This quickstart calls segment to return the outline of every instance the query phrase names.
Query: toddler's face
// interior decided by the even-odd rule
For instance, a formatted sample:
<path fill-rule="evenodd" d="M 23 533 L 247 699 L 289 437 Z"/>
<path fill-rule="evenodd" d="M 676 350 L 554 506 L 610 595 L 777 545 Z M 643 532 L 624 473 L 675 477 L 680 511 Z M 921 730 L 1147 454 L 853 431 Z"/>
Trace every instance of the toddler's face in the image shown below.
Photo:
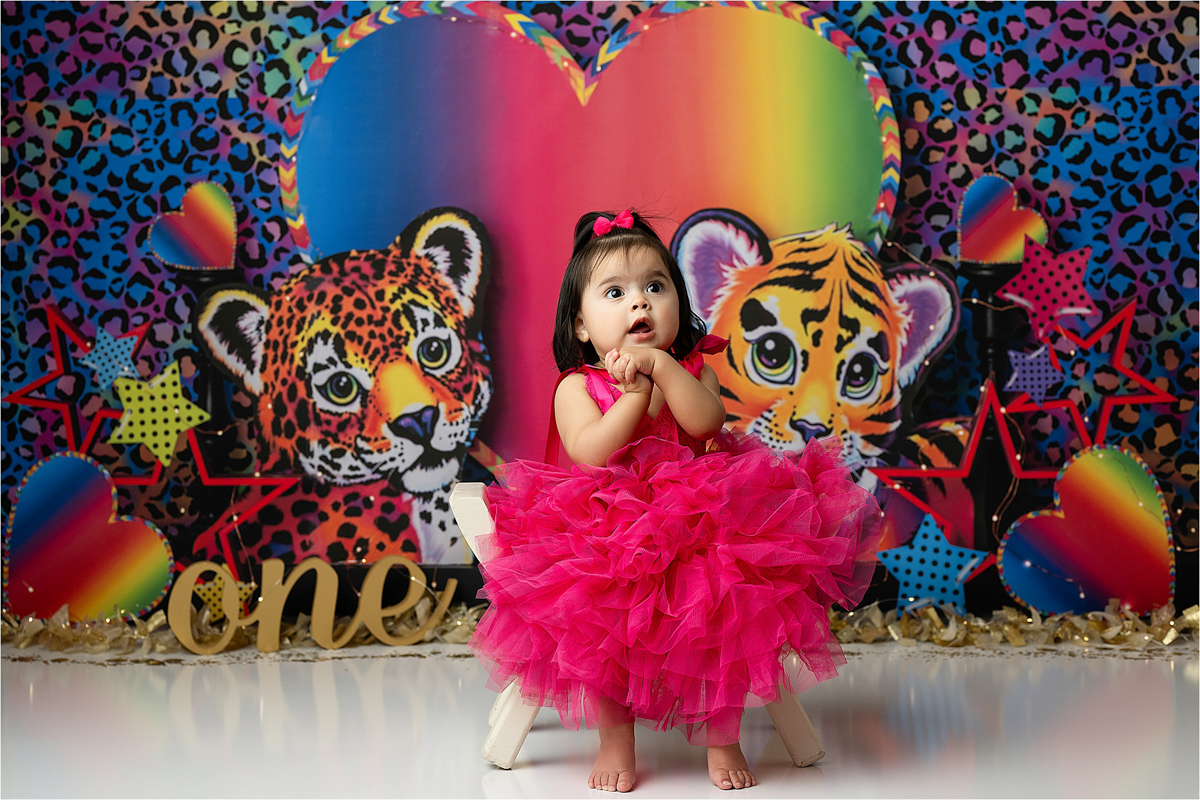
<path fill-rule="evenodd" d="M 643 346 L 666 350 L 672 345 L 679 331 L 679 298 L 666 266 L 656 251 L 643 247 L 633 247 L 626 253 L 618 251 L 609 254 L 596 264 L 582 297 L 580 312 L 575 323 L 576 337 L 583 342 L 590 342 L 601 357 L 611 349 L 632 346 Z"/>

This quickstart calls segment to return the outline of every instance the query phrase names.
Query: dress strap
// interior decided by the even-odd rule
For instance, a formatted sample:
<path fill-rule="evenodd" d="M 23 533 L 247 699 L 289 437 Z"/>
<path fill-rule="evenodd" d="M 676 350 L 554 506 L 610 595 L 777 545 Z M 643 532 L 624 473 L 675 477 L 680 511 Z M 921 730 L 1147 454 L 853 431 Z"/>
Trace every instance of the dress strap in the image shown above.
<path fill-rule="evenodd" d="M 560 451 L 561 441 L 557 428 L 554 406 L 554 398 L 562 381 L 570 375 L 576 373 L 582 373 L 586 380 L 588 392 L 601 408 L 602 413 L 611 407 L 612 399 L 610 398 L 607 407 L 600 393 L 603 391 L 595 384 L 606 384 L 616 385 L 616 381 L 604 370 L 591 366 L 585 365 L 584 367 L 576 368 L 560 373 L 552 395 L 551 412 L 544 456 L 544 462 L 553 466 L 558 466 L 558 456 Z"/>
<path fill-rule="evenodd" d="M 694 376 L 699 378 L 703 370 L 703 355 L 717 354 L 725 350 L 729 343 L 726 339 L 711 334 L 705 336 L 700 340 L 692 351 L 679 362 Z"/>
<path fill-rule="evenodd" d="M 711 355 L 723 352 L 729 344 L 729 340 L 712 334 L 706 334 L 698 343 L 692 353 L 699 353 Z"/>

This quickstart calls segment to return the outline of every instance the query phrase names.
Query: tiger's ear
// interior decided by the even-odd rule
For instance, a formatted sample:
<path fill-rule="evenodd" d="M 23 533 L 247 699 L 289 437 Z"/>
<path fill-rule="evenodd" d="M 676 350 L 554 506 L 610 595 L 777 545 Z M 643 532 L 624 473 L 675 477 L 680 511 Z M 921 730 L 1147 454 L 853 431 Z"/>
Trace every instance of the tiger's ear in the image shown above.
<path fill-rule="evenodd" d="M 912 385 L 924 368 L 926 361 L 932 362 L 935 356 L 948 345 L 957 330 L 959 319 L 959 298 L 956 284 L 952 278 L 937 269 L 909 265 L 888 271 L 888 287 L 905 322 L 901 335 L 901 348 L 898 376 L 899 383 L 903 388 Z"/>
<path fill-rule="evenodd" d="M 756 224 L 743 214 L 729 209 L 703 209 L 691 215 L 680 226 L 671 241 L 671 252 L 679 265 L 695 302 L 695 311 L 709 323 L 729 275 L 744 267 L 761 265 L 769 262 L 772 257 L 769 239 Z"/>
<path fill-rule="evenodd" d="M 195 342 L 223 372 L 242 384 L 245 389 L 256 396 L 263 391 L 262 376 L 266 327 L 270 314 L 269 295 L 247 285 L 213 287 L 201 296 L 193 312 L 192 319 Z"/>
<path fill-rule="evenodd" d="M 466 211 L 452 207 L 440 207 L 424 212 L 409 224 L 393 244 L 404 253 L 424 257 L 430 260 L 449 281 L 467 318 L 475 317 L 475 308 L 481 307 L 490 275 L 490 242 L 485 228 L 478 218 Z"/>

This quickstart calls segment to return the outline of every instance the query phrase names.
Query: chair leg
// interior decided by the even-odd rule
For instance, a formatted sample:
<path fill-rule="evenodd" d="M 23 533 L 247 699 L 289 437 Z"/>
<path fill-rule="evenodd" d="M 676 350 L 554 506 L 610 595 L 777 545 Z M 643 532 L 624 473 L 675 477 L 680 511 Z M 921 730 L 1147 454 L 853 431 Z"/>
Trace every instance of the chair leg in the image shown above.
<path fill-rule="evenodd" d="M 476 549 L 476 538 L 481 535 L 490 535 L 494 530 L 494 525 L 489 513 L 484 494 L 486 487 L 481 483 L 463 482 L 456 485 L 452 491 L 449 501 L 453 513 L 465 540 L 472 551 L 478 557 Z"/>
<path fill-rule="evenodd" d="M 509 683 L 498 695 L 488 715 L 488 722 L 489 728 L 494 727 L 501 709 L 507 698 L 517 691 L 515 681 Z"/>
<path fill-rule="evenodd" d="M 514 682 L 501 693 L 493 710 L 494 722 L 482 748 L 482 753 L 485 759 L 504 769 L 511 768 L 536 718 L 539 707 L 525 704 Z M 493 715 L 489 715 L 489 722 L 493 720 Z"/>
<path fill-rule="evenodd" d="M 488 715 L 490 730 L 482 749 L 483 757 L 503 769 L 511 768 L 537 715 L 538 707 L 524 704 L 514 680 L 499 694 Z M 481 535 L 490 535 L 495 529 L 484 497 L 485 487 L 481 483 L 464 482 L 456 485 L 451 494 L 450 506 L 465 540 L 477 558 L 476 538 Z"/>
<path fill-rule="evenodd" d="M 780 686 L 780 700 L 765 706 L 795 766 L 804 767 L 814 764 L 825 756 L 824 747 L 799 699 Z"/>

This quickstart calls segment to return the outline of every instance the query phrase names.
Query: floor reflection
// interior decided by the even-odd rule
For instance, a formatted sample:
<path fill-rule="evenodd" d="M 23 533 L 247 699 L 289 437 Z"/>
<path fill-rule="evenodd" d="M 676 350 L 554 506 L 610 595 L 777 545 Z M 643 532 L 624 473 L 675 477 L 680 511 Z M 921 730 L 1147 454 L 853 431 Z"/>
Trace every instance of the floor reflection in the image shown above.
<path fill-rule="evenodd" d="M 568 797 L 591 795 L 585 785 L 597 744 L 596 733 L 563 731 L 553 711 L 542 712 L 512 772 L 494 769 L 479 757 L 491 700 L 479 665 L 460 647 L 440 656 L 418 657 L 383 648 L 363 648 L 359 657 L 297 662 L 267 657 L 222 665 L 116 666 L 33 660 L 5 645 L 2 672 L 3 747 L 0 792 L 6 796 L 237 796 Z M 979 655 L 873 646 L 854 652 L 841 677 L 806 692 L 803 702 L 825 742 L 828 757 L 816 767 L 795 770 L 763 709 L 747 711 L 742 745 L 760 780 L 754 796 L 1198 796 L 1197 669 L 1195 650 L 1172 661 L 1093 658 L 1047 653 Z M 688 746 L 680 734 L 639 731 L 639 796 L 726 796 L 707 782 L 703 749 Z"/>

